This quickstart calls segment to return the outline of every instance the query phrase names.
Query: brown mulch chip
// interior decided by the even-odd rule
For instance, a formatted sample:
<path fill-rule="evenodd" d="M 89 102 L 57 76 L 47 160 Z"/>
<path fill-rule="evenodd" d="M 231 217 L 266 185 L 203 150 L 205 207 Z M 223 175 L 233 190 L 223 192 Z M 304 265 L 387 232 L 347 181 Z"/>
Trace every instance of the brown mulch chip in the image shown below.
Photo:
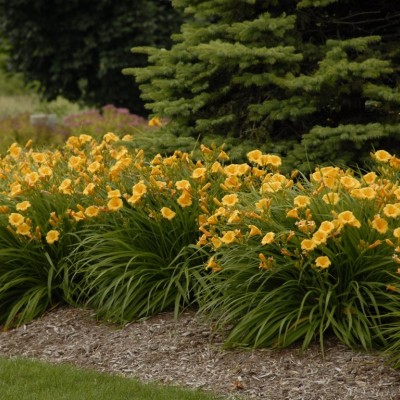
<path fill-rule="evenodd" d="M 304 352 L 297 347 L 281 350 L 262 349 L 252 350 L 222 350 L 223 335 L 213 333 L 212 326 L 198 317 L 194 311 L 184 311 L 176 321 L 171 313 L 163 313 L 154 317 L 119 327 L 98 322 L 91 310 L 59 308 L 28 324 L 0 334 L 0 356 L 11 357 L 20 356 L 44 360 L 55 363 L 69 363 L 79 367 L 137 378 L 145 382 L 152 381 L 192 388 L 199 388 L 232 398 L 277 400 L 284 399 L 330 400 L 337 399 L 369 399 L 400 400 L 400 371 L 390 368 L 381 354 L 377 353 L 354 352 L 332 338 L 327 341 L 323 359 L 318 344 L 313 344 Z"/>

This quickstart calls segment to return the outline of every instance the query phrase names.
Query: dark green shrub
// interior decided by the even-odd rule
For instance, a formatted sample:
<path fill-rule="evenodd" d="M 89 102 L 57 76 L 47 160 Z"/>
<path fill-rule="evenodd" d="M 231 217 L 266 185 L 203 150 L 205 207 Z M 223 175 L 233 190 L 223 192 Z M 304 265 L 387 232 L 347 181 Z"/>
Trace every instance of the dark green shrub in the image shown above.
<path fill-rule="evenodd" d="M 160 47 L 168 46 L 170 42 L 169 35 L 179 27 L 180 19 L 179 15 L 171 6 L 170 1 L 140 0 L 134 2 L 105 0 L 94 2 L 87 0 L 57 1 L 41 0 L 32 2 L 25 0 L 12 2 L 0 0 L 0 32 L 9 42 L 11 56 L 9 62 L 13 71 L 22 72 L 27 81 L 39 81 L 40 90 L 46 99 L 55 99 L 59 94 L 72 101 L 81 100 L 89 105 L 102 106 L 109 103 L 128 108 L 137 113 L 144 113 L 143 105 L 138 96 L 138 90 L 132 78 L 122 75 L 121 69 L 129 65 L 141 66 L 145 65 L 145 57 L 139 56 L 132 57 L 130 51 L 131 45 L 148 45 Z"/>
<path fill-rule="evenodd" d="M 148 54 L 149 67 L 127 69 L 125 73 L 134 75 L 142 91 L 146 106 L 152 113 L 171 120 L 168 130 L 180 135 L 190 135 L 197 138 L 210 133 L 240 140 L 251 139 L 257 147 L 263 145 L 269 150 L 286 156 L 289 165 L 304 168 L 326 161 L 343 162 L 361 161 L 371 150 L 371 143 L 382 148 L 399 143 L 400 135 L 399 113 L 400 101 L 398 63 L 400 59 L 398 28 L 400 22 L 397 1 L 316 1 L 312 0 L 294 1 L 229 0 L 214 2 L 203 0 L 176 0 L 172 3 L 193 18 L 181 26 L 180 33 L 173 36 L 174 44 L 170 50 L 141 47 L 133 48 L 136 54 Z"/>

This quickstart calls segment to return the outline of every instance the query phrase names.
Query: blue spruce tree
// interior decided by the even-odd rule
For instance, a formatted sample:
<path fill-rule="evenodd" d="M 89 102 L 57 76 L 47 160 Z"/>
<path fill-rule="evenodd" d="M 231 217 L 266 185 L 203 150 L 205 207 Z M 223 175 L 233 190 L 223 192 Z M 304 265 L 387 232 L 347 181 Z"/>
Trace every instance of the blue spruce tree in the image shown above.
<path fill-rule="evenodd" d="M 187 21 L 173 37 L 174 44 L 170 50 L 141 47 L 133 48 L 134 52 L 148 54 L 148 66 L 144 68 L 132 68 L 124 71 L 135 76 L 147 107 L 153 114 L 165 117 L 170 121 L 166 129 L 180 136 L 190 135 L 196 138 L 217 134 L 233 145 L 247 144 L 284 155 L 289 166 L 304 169 L 317 163 L 330 162 L 361 163 L 367 157 L 373 146 L 393 149 L 400 141 L 400 68 L 400 7 L 396 1 L 314 0 L 176 0 L 172 3 L 186 15 Z"/>

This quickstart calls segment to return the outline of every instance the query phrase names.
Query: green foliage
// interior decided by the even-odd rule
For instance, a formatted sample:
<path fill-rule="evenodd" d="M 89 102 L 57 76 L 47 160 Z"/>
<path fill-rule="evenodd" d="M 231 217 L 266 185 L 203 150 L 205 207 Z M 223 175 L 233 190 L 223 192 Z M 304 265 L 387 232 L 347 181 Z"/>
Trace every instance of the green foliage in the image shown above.
<path fill-rule="evenodd" d="M 181 151 L 192 153 L 196 158 L 201 154 L 200 149 L 201 143 L 210 146 L 220 146 L 224 145 L 226 150 L 230 152 L 230 156 L 233 161 L 240 161 L 244 159 L 247 152 L 254 148 L 254 141 L 235 138 L 225 139 L 218 135 L 205 135 L 201 142 L 192 136 L 177 136 L 170 132 L 166 132 L 156 127 L 148 127 L 145 119 L 129 112 L 126 108 L 118 108 L 112 105 L 103 106 L 101 110 L 93 109 L 80 111 L 72 104 L 61 98 L 56 101 L 41 105 L 36 101 L 32 104 L 31 99 L 25 105 L 20 98 L 14 100 L 18 103 L 9 104 L 7 96 L 6 105 L 14 110 L 17 106 L 24 108 L 24 113 L 8 113 L 0 119 L 0 129 L 2 133 L 0 140 L 0 154 L 6 154 L 10 145 L 15 142 L 24 145 L 31 139 L 35 148 L 40 148 L 46 145 L 62 145 L 69 136 L 78 136 L 85 133 L 99 139 L 106 131 L 120 135 L 126 146 L 132 149 L 139 148 L 143 149 L 149 157 L 157 154 L 172 155 L 178 147 Z M 32 111 L 36 110 L 40 113 L 53 113 L 57 115 L 57 122 L 53 125 L 45 125 L 33 126 L 30 121 L 30 116 L 25 109 Z M 269 150 L 266 145 L 259 147 L 265 151 Z M 0 97 L 0 106 L 2 105 Z"/>
<path fill-rule="evenodd" d="M 3 47 L 0 39 L 0 118 L 19 115 L 25 113 L 36 113 L 41 112 L 50 113 L 54 113 L 59 117 L 63 117 L 71 113 L 75 113 L 81 110 L 78 104 L 74 104 L 61 97 L 57 97 L 54 101 L 47 102 L 41 101 L 40 97 L 37 93 L 37 83 L 32 82 L 27 85 L 25 84 L 21 73 L 12 73 L 9 69 L 9 50 L 7 46 Z"/>
<path fill-rule="evenodd" d="M 35 112 L 40 105 L 40 99 L 37 95 L 33 94 L 29 94 L 25 95 L 0 96 L 0 119 L 4 118 L 17 116 L 21 114 L 30 113 Z"/>
<path fill-rule="evenodd" d="M 178 136 L 192 136 L 199 139 L 210 134 L 242 140 L 252 140 L 254 145 L 268 148 L 268 152 L 277 152 L 287 157 L 289 168 L 297 167 L 305 170 L 311 165 L 320 164 L 329 160 L 333 162 L 362 163 L 373 146 L 378 147 L 395 146 L 399 144 L 400 123 L 399 119 L 400 99 L 398 95 L 399 72 L 396 66 L 400 60 L 399 41 L 396 29 L 400 22 L 396 1 L 368 1 L 361 3 L 351 0 L 340 2 L 334 0 L 304 1 L 201 1 L 177 0 L 172 3 L 192 18 L 182 25 L 179 34 L 173 35 L 174 45 L 168 50 L 160 50 L 150 47 L 134 47 L 134 54 L 148 54 L 148 67 L 125 68 L 125 73 L 135 76 L 148 110 L 171 121 L 163 130 Z"/>
<path fill-rule="evenodd" d="M 33 245 L 27 245 L 15 239 L 11 233 L 2 227 L 0 256 L 1 260 L 0 279 L 1 286 L 0 293 L 0 299 L 2 312 L 0 318 L 0 322 L 6 328 L 16 323 L 19 324 L 24 323 L 42 314 L 48 309 L 51 304 L 57 303 L 58 297 L 53 295 L 54 289 L 58 289 L 51 277 L 58 274 L 51 262 L 42 251 Z M 38 258 L 39 253 L 43 256 Z"/>
<path fill-rule="evenodd" d="M 177 316 L 182 307 L 196 305 L 217 322 L 217 327 L 231 326 L 226 345 L 283 347 L 301 341 L 304 349 L 315 339 L 323 346 L 326 336 L 333 334 L 349 347 L 385 348 L 392 352 L 394 363 L 398 364 L 398 337 L 400 278 L 400 205 L 400 158 L 381 149 L 372 154 L 374 165 L 368 173 L 331 166 L 317 168 L 308 178 L 295 171 L 290 175 L 281 174 L 281 157 L 256 150 L 247 153 L 248 163 L 232 163 L 222 147 L 200 145 L 195 156 L 178 150 L 171 155 L 146 157 L 144 151 L 127 145 L 131 140 L 108 131 L 100 141 L 86 134 L 69 137 L 62 149 L 47 149 L 40 152 L 13 144 L 0 162 L 0 307 L 3 311 L 0 322 L 6 328 L 26 322 L 58 303 L 92 307 L 101 319 L 123 323 L 165 310 L 174 310 Z M 151 126 L 162 122 L 153 120 Z"/>
<path fill-rule="evenodd" d="M 70 365 L 56 365 L 32 360 L 20 359 L 8 359 L 0 358 L 0 379 L 2 383 L 2 395 L 4 399 L 51 400 L 56 398 L 66 400 L 74 400 L 80 398 L 87 400 L 124 400 L 128 398 L 134 400 L 217 400 L 214 396 L 200 391 L 184 390 L 178 387 L 157 385 L 152 383 L 144 384 L 132 379 L 91 371 L 74 368 Z"/>
<path fill-rule="evenodd" d="M 300 169 L 305 170 L 310 169 L 310 165 L 320 164 L 328 162 L 335 162 L 341 165 L 347 165 L 356 169 L 357 164 L 365 165 L 368 161 L 372 143 L 384 143 L 386 148 L 394 147 L 400 138 L 400 131 L 397 124 L 386 124 L 375 122 L 373 123 L 343 125 L 341 124 L 335 127 L 325 127 L 317 125 L 312 128 L 308 133 L 304 134 L 301 145 L 297 144 L 293 146 L 293 152 L 288 155 L 288 163 L 297 165 Z M 354 152 L 360 153 L 358 157 L 354 160 Z"/>
<path fill-rule="evenodd" d="M 202 310 L 218 321 L 219 326 L 234 325 L 225 344 L 229 346 L 272 347 L 285 347 L 301 340 L 303 348 L 307 348 L 312 341 L 318 340 L 323 348 L 325 337 L 333 332 L 341 341 L 350 347 L 369 349 L 385 346 L 387 342 L 381 332 L 381 324 L 387 322 L 395 318 L 382 317 L 394 310 L 397 296 L 387 294 L 386 285 L 394 280 L 386 273 L 394 268 L 389 268 L 392 262 L 388 249 L 385 253 L 371 251 L 351 256 L 355 249 L 340 247 L 323 251 L 331 258 L 333 266 L 329 271 L 320 272 L 314 268 L 310 259 L 304 262 L 301 268 L 280 253 L 280 249 L 270 249 L 266 251 L 260 246 L 246 244 L 246 246 L 234 246 L 217 253 L 216 258 L 223 271 L 210 277 L 204 296 L 200 301 L 203 305 Z M 260 252 L 267 257 L 273 257 L 277 266 L 266 272 L 259 269 L 260 260 L 258 256 Z M 287 231 L 288 227 L 283 226 L 283 232 Z M 271 226 L 265 226 L 265 231 L 269 230 Z"/>
<path fill-rule="evenodd" d="M 112 132 L 118 135 L 134 135 L 141 132 L 146 126 L 146 120 L 135 114 L 130 113 L 128 109 L 115 107 L 114 105 L 106 105 L 99 110 L 93 109 L 69 115 L 65 117 L 63 122 L 67 130 L 69 135 L 79 136 L 81 134 L 86 134 L 98 138 L 104 135 L 104 132 Z"/>
<path fill-rule="evenodd" d="M 25 86 L 21 74 L 11 74 L 8 70 L 9 50 L 4 40 L 0 38 L 0 93 L 2 96 L 19 95 L 26 95 L 31 93 L 33 87 Z"/>
<path fill-rule="evenodd" d="M 15 142 L 25 145 L 29 140 L 33 140 L 37 146 L 40 146 L 52 144 L 59 144 L 64 142 L 68 134 L 68 130 L 62 125 L 58 123 L 51 125 L 44 124 L 32 125 L 30 118 L 30 114 L 24 113 L 17 116 L 11 116 L 0 119 L 0 129 L 1 133 L 0 140 L 0 152 L 4 155 L 10 145 Z"/>
<path fill-rule="evenodd" d="M 33 224 L 36 228 L 35 232 L 28 231 L 20 234 L 19 228 L 13 225 L 4 213 L 1 216 L 0 263 L 0 301 L 2 312 L 0 316 L 0 324 L 7 328 L 25 323 L 42 314 L 50 307 L 60 304 L 75 304 L 77 292 L 81 292 L 79 275 L 75 271 L 74 266 L 69 264 L 67 258 L 77 243 L 78 239 L 74 233 L 76 225 L 64 217 L 59 221 L 56 215 L 65 216 L 69 207 L 73 207 L 79 199 L 70 199 L 60 195 L 52 196 L 45 192 L 37 192 L 33 190 L 24 192 L 24 196 L 16 195 L 13 202 L 5 196 L 1 197 L 2 207 L 7 209 L 10 214 L 14 213 L 19 215 L 25 220 L 21 226 Z M 52 229 L 52 224 L 51 212 L 55 215 L 59 225 L 69 233 L 59 240 L 56 245 L 49 245 L 41 232 L 46 232 Z M 16 205 L 24 201 L 29 201 L 29 208 L 21 212 Z"/>
<path fill-rule="evenodd" d="M 66 2 L 42 0 L 33 2 L 27 1 L 19 1 L 11 3 L 1 0 L 0 5 L 1 34 L 7 40 L 10 47 L 10 58 L 8 63 L 13 71 L 21 72 L 27 82 L 37 81 L 40 85 L 39 89 L 46 99 L 54 99 L 60 95 L 72 101 L 81 101 L 89 105 L 101 106 L 111 103 L 117 106 L 128 107 L 132 111 L 140 114 L 144 112 L 143 105 L 138 96 L 138 90 L 131 78 L 122 75 L 121 70 L 128 65 L 143 66 L 146 61 L 141 56 L 132 57 L 129 51 L 132 45 L 146 45 L 165 47 L 170 45 L 170 34 L 176 30 L 181 20 L 180 15 L 172 9 L 169 1 L 139 0 L 134 4 L 130 1 L 119 2 L 104 0 L 98 2 L 75 0 Z"/>
<path fill-rule="evenodd" d="M 60 254 L 61 246 L 69 247 L 73 243 L 66 244 L 67 239 L 59 246 L 57 254 L 45 245 L 18 239 L 3 226 L 1 230 L 0 255 L 0 300 L 2 312 L 0 316 L 0 323 L 5 329 L 28 322 L 41 315 L 49 308 L 65 302 L 72 304 L 73 300 L 72 269 L 67 266 Z"/>
<path fill-rule="evenodd" d="M 156 141 L 159 135 L 148 135 L 149 130 L 146 125 L 146 121 L 141 117 L 130 113 L 126 108 L 118 108 L 112 105 L 104 106 L 100 111 L 95 109 L 81 111 L 64 99 L 60 98 L 53 102 L 36 106 L 37 113 L 54 113 L 57 118 L 55 122 L 50 124 L 42 123 L 33 125 L 31 121 L 31 114 L 26 112 L 15 115 L 8 115 L 0 119 L 0 153 L 5 154 L 10 145 L 15 142 L 24 145 L 31 140 L 36 148 L 40 148 L 46 145 L 61 145 L 72 135 L 88 134 L 94 137 L 100 137 L 107 131 L 123 135 L 134 135 L 139 147 L 141 143 L 150 140 L 150 147 L 156 147 L 156 153 L 166 146 L 170 151 L 174 144 L 172 137 L 170 142 L 163 140 L 158 147 Z M 68 111 L 76 111 L 65 116 Z"/>
<path fill-rule="evenodd" d="M 108 132 L 100 143 L 86 134 L 69 138 L 62 151 L 56 150 L 35 151 L 13 144 L 2 161 L 7 174 L 2 175 L 1 187 L 4 192 L 1 207 L 1 225 L 4 229 L 4 259 L 12 257 L 0 272 L 1 289 L 0 304 L 4 312 L 0 321 L 7 327 L 23 323 L 42 313 L 50 306 L 57 303 L 88 304 L 96 309 L 100 317 L 120 322 L 172 308 L 178 313 L 181 307 L 191 304 L 196 294 L 203 258 L 193 246 L 198 236 L 198 186 L 204 183 L 192 181 L 193 193 L 186 189 L 185 194 L 174 188 L 174 181 L 189 179 L 195 165 L 185 153 L 177 152 L 164 162 L 159 154 L 151 164 L 144 165 L 143 150 L 126 150 L 113 132 Z M 166 206 L 173 218 L 161 214 Z M 138 198 L 127 194 L 136 190 L 140 192 Z M 40 254 L 31 264 L 35 250 Z M 31 280 L 33 288 L 28 290 Z"/>
<path fill-rule="evenodd" d="M 349 347 L 368 349 L 387 346 L 389 342 L 393 343 L 392 350 L 398 353 L 398 286 L 397 249 L 393 231 L 397 224 L 389 215 L 388 209 L 377 203 L 375 198 L 358 197 L 361 193 L 350 189 L 366 184 L 367 175 L 357 178 L 329 167 L 312 175 L 312 183 L 302 176 L 299 186 L 290 186 L 289 181 L 283 181 L 287 190 L 273 189 L 272 182 L 255 187 L 250 193 L 238 192 L 237 204 L 232 207 L 222 201 L 226 208 L 208 227 L 214 239 L 208 242 L 213 254 L 208 264 L 216 272 L 209 275 L 199 299 L 201 310 L 215 319 L 220 326 L 233 326 L 226 342 L 227 346 L 274 347 L 285 347 L 302 340 L 302 347 L 307 348 L 312 341 L 317 339 L 323 348 L 325 335 L 333 334 Z M 352 223 L 341 222 L 342 214 L 352 209 Z M 374 222 L 381 215 L 388 219 L 379 231 Z M 338 202 L 325 199 L 331 189 L 337 194 Z M 267 201 L 261 214 L 254 213 L 263 201 Z M 383 170 L 384 176 L 375 179 L 385 181 L 387 170 L 378 166 L 377 172 Z M 397 179 L 398 175 L 389 173 L 390 179 Z M 318 177 L 319 173 L 327 179 L 325 183 Z M 329 225 L 329 233 L 321 227 Z M 330 183 L 328 177 L 337 176 Z M 264 242 L 263 235 L 271 237 Z M 320 265 L 318 260 L 328 262 Z"/>
<path fill-rule="evenodd" d="M 87 232 L 79 232 L 82 241 L 71 256 L 70 262 L 83 277 L 85 284 L 81 294 L 89 297 L 87 305 L 95 309 L 99 318 L 109 321 L 123 323 L 164 311 L 174 309 L 177 316 L 182 307 L 188 306 L 193 301 L 198 285 L 198 276 L 203 268 L 199 264 L 201 258 L 195 254 L 196 250 L 190 247 L 195 241 L 197 234 L 195 214 L 188 218 L 188 213 L 175 218 L 172 222 L 149 219 L 147 214 L 140 210 L 127 210 L 104 226 L 91 225 Z"/>

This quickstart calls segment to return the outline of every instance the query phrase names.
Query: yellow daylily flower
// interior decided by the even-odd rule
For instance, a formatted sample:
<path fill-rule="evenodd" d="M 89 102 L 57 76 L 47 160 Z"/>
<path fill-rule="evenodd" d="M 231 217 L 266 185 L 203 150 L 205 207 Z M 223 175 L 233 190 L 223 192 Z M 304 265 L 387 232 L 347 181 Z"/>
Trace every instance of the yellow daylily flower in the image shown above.
<path fill-rule="evenodd" d="M 389 162 L 393 156 L 391 154 L 384 150 L 379 150 L 372 154 L 372 155 L 377 161 L 385 163 Z"/>
<path fill-rule="evenodd" d="M 39 167 L 38 172 L 40 177 L 45 178 L 45 177 L 49 177 L 53 176 L 53 172 L 52 168 L 46 165 L 42 165 L 44 166 Z"/>
<path fill-rule="evenodd" d="M 83 194 L 86 195 L 91 195 L 93 192 L 96 186 L 94 183 L 89 183 L 85 188 L 83 191 Z"/>
<path fill-rule="evenodd" d="M 147 188 L 142 179 L 141 181 L 140 181 L 132 187 L 132 195 L 134 196 L 138 196 L 142 197 L 143 195 L 147 193 Z"/>
<path fill-rule="evenodd" d="M 237 194 L 228 194 L 230 195 L 225 195 L 221 200 L 222 205 L 228 207 L 233 207 L 239 200 L 239 199 Z"/>
<path fill-rule="evenodd" d="M 236 232 L 234 231 L 228 231 L 223 233 L 225 234 L 220 238 L 221 242 L 225 244 L 229 244 L 233 243 L 236 239 Z"/>
<path fill-rule="evenodd" d="M 378 214 L 374 216 L 374 217 L 371 224 L 372 228 L 382 234 L 386 233 L 388 229 L 388 222 L 383 218 L 381 218 Z"/>
<path fill-rule="evenodd" d="M 298 213 L 298 209 L 296 208 L 294 208 L 290 210 L 286 213 L 286 217 L 289 218 L 299 219 L 300 218 Z"/>
<path fill-rule="evenodd" d="M 282 165 L 282 161 L 280 157 L 276 155 L 266 154 L 267 155 L 263 155 L 262 160 L 263 164 L 261 165 L 270 165 L 275 168 L 277 168 L 281 166 Z"/>
<path fill-rule="evenodd" d="M 177 203 L 183 208 L 187 207 L 191 205 L 192 205 L 192 198 L 190 193 L 188 190 L 184 190 L 177 200 Z"/>
<path fill-rule="evenodd" d="M 222 242 L 220 238 L 216 237 L 212 237 L 211 240 L 212 245 L 214 250 L 215 250 L 222 246 Z"/>
<path fill-rule="evenodd" d="M 369 187 L 362 187 L 364 188 L 360 188 L 352 189 L 350 193 L 352 197 L 354 197 L 358 199 L 364 199 L 371 200 L 375 198 L 376 196 L 376 192 L 373 188 Z"/>
<path fill-rule="evenodd" d="M 8 152 L 13 159 L 18 159 L 22 151 L 22 149 L 17 143 L 13 143 L 9 148 L 7 152 Z"/>
<path fill-rule="evenodd" d="M 338 193 L 334 192 L 330 192 L 323 195 L 322 199 L 326 204 L 330 204 L 333 205 L 337 204 L 340 199 L 340 197 Z"/>
<path fill-rule="evenodd" d="M 117 211 L 123 208 L 123 200 L 117 197 L 114 197 L 110 199 L 107 204 L 107 208 L 112 211 Z"/>
<path fill-rule="evenodd" d="M 16 233 L 25 236 L 31 236 L 31 230 L 30 232 L 31 226 L 27 222 L 23 222 L 23 223 L 17 226 Z"/>
<path fill-rule="evenodd" d="M 383 213 L 386 217 L 393 218 L 398 218 L 396 217 L 400 216 L 400 208 L 399 204 L 386 204 L 386 205 L 383 209 Z"/>
<path fill-rule="evenodd" d="M 393 236 L 398 239 L 400 239 L 400 227 L 396 228 L 393 230 Z"/>
<path fill-rule="evenodd" d="M 72 183 L 71 179 L 67 178 L 68 179 L 64 179 L 62 183 L 60 185 L 58 189 L 62 194 L 71 194 L 72 192 L 72 186 L 71 188 Z"/>
<path fill-rule="evenodd" d="M 312 239 L 317 245 L 324 244 L 326 243 L 328 236 L 325 232 L 318 230 L 313 234 Z"/>
<path fill-rule="evenodd" d="M 22 202 L 21 202 L 17 204 L 16 205 L 16 210 L 19 211 L 26 211 L 30 206 L 31 208 L 31 203 L 28 201 L 24 201 Z"/>
<path fill-rule="evenodd" d="M 273 232 L 269 232 L 265 234 L 261 241 L 261 243 L 262 245 L 271 244 L 274 242 L 275 238 L 275 233 Z"/>
<path fill-rule="evenodd" d="M 98 161 L 94 161 L 88 165 L 87 170 L 88 172 L 93 173 L 97 172 L 100 168 L 102 164 Z"/>
<path fill-rule="evenodd" d="M 176 215 L 176 213 L 174 211 L 167 207 L 162 207 L 160 211 L 164 219 L 165 218 L 169 220 L 172 220 Z"/>
<path fill-rule="evenodd" d="M 192 177 L 195 179 L 201 179 L 205 177 L 207 169 L 203 167 L 199 167 L 199 168 L 194 169 L 192 173 Z"/>
<path fill-rule="evenodd" d="M 346 175 L 340 178 L 340 183 L 342 186 L 343 187 L 348 190 L 359 188 L 361 185 L 360 181 L 359 181 L 355 178 L 351 176 Z"/>
<path fill-rule="evenodd" d="M 322 269 L 326 269 L 327 268 L 331 265 L 331 261 L 330 261 L 329 257 L 325 256 L 320 256 L 316 258 L 315 263 L 316 266 Z"/>
<path fill-rule="evenodd" d="M 156 117 L 151 118 L 148 123 L 148 126 L 153 127 L 161 127 L 163 126 L 162 123 L 161 119 L 159 117 L 155 116 Z"/>
<path fill-rule="evenodd" d="M 260 235 L 262 234 L 261 230 L 256 226 L 254 225 L 248 225 L 249 229 L 250 227 L 249 237 L 256 236 L 256 235 Z"/>
<path fill-rule="evenodd" d="M 180 180 L 176 182 L 175 183 L 175 187 L 179 190 L 189 190 L 191 189 L 191 185 L 189 181 L 187 180 Z"/>
<path fill-rule="evenodd" d="M 121 193 L 119 189 L 114 189 L 116 190 L 112 190 L 108 191 L 107 196 L 110 199 L 115 198 L 119 198 L 121 197 Z"/>
<path fill-rule="evenodd" d="M 368 185 L 372 185 L 375 181 L 377 178 L 377 174 L 374 172 L 370 172 L 363 175 L 363 179 Z"/>
<path fill-rule="evenodd" d="M 23 223 L 24 223 L 25 219 L 26 218 L 22 215 L 18 213 L 11 213 L 9 216 L 8 220 L 11 225 L 15 227 L 17 227 Z"/>
<path fill-rule="evenodd" d="M 309 205 L 311 201 L 311 199 L 307 196 L 303 195 L 299 195 L 295 197 L 293 203 L 295 207 L 299 208 L 303 208 Z"/>
<path fill-rule="evenodd" d="M 249 161 L 257 164 L 261 166 L 263 165 L 263 161 L 262 157 L 263 155 L 261 151 L 256 149 L 247 153 L 247 157 Z"/>
<path fill-rule="evenodd" d="M 99 214 L 100 210 L 101 209 L 97 206 L 94 205 L 87 207 L 84 212 L 84 214 L 88 217 L 95 217 Z"/>
<path fill-rule="evenodd" d="M 25 181 L 29 186 L 33 186 L 38 182 L 40 177 L 38 173 L 36 172 L 31 172 L 25 175 Z"/>
<path fill-rule="evenodd" d="M 301 243 L 301 249 L 304 251 L 313 251 L 317 246 L 316 242 L 314 240 L 310 239 L 303 239 Z"/>
<path fill-rule="evenodd" d="M 343 225 L 347 225 L 359 228 L 361 227 L 361 223 L 357 220 L 352 211 L 345 211 L 340 213 L 337 216 L 337 220 Z"/>
<path fill-rule="evenodd" d="M 103 141 L 107 143 L 112 143 L 120 140 L 120 138 L 112 132 L 107 132 L 103 137 Z"/>
<path fill-rule="evenodd" d="M 46 236 L 46 240 L 48 244 L 54 244 L 54 242 L 58 241 L 60 236 L 60 232 L 56 230 L 51 230 L 47 232 Z"/>

